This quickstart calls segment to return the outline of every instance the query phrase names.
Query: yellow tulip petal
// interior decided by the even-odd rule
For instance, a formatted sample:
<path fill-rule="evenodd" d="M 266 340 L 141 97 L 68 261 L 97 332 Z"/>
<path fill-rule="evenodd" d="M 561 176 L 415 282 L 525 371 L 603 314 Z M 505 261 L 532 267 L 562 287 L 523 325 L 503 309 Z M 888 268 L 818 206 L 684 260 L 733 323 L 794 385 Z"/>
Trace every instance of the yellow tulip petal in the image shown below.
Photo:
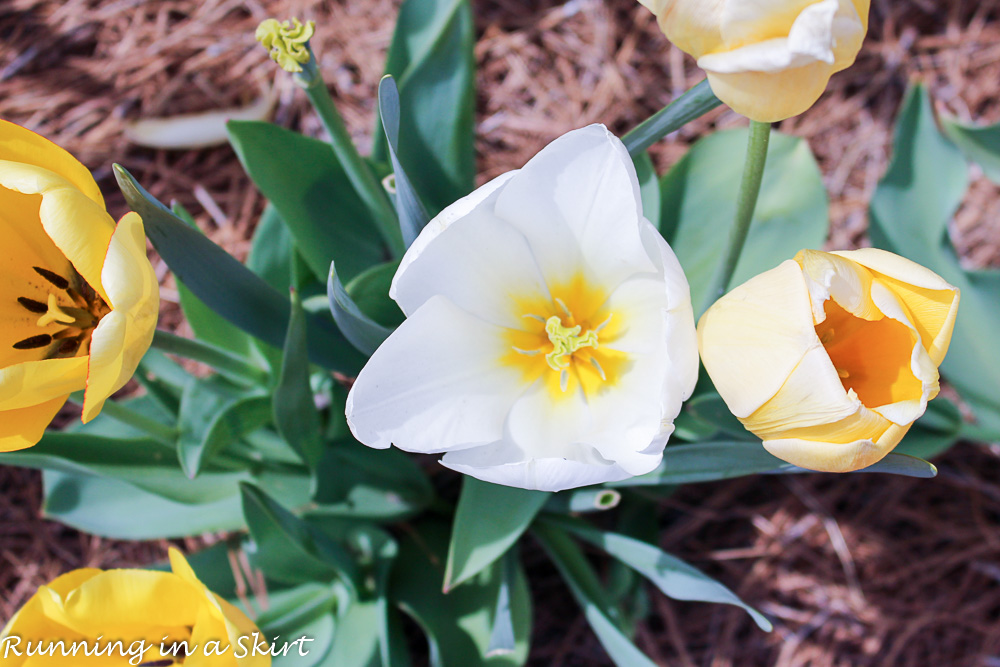
<path fill-rule="evenodd" d="M 779 439 L 763 441 L 763 446 L 776 457 L 803 468 L 824 472 L 849 472 L 862 469 L 875 464 L 893 450 L 910 426 L 891 425 L 877 440 L 861 439 L 847 443 L 825 442 L 796 439 Z"/>
<path fill-rule="evenodd" d="M 145 254 L 145 237 L 141 219 L 136 213 L 130 213 L 122 218 L 109 244 L 101 278 L 107 290 L 113 311 L 102 318 L 93 334 L 90 351 L 90 364 L 82 418 L 85 424 L 99 413 L 105 400 L 129 381 L 150 344 L 155 330 L 159 304 L 158 285 L 155 274 Z"/>
<path fill-rule="evenodd" d="M 753 278 L 721 298 L 702 317 L 698 326 L 698 336 L 702 359 L 718 390 L 732 412 L 739 418 L 746 418 L 774 396 L 808 351 L 818 345 L 808 290 L 797 262 L 788 260 L 777 267 Z"/>
<path fill-rule="evenodd" d="M 71 262 L 76 270 L 101 297 L 108 301 L 108 297 L 101 284 L 101 270 L 106 252 L 115 228 L 114 223 L 103 207 L 88 197 L 70 182 L 58 174 L 43 168 L 4 160 L 0 160 L 0 186 L 25 194 L 42 194 L 42 199 L 38 215 L 46 233 L 60 250 Z"/>
<path fill-rule="evenodd" d="M 720 48 L 723 43 L 722 28 L 722 19 L 728 0 L 651 0 L 643 3 L 656 14 L 660 28 L 670 41 L 683 51 L 697 57 Z"/>
<path fill-rule="evenodd" d="M 85 388 L 88 361 L 86 357 L 76 357 L 27 362 L 0 369 L 0 410 L 14 410 L 27 408 Z"/>
<path fill-rule="evenodd" d="M 742 0 L 738 2 L 727 2 L 721 16 L 721 31 L 726 44 L 731 48 L 772 39 L 788 36 L 796 21 L 804 11 L 826 3 L 815 0 Z"/>
<path fill-rule="evenodd" d="M 928 269 L 902 257 L 882 250 L 868 248 L 860 250 L 831 253 L 852 260 L 874 272 L 877 278 L 884 283 L 907 308 L 911 316 L 911 322 L 920 335 L 924 347 L 933 363 L 938 366 L 946 354 L 950 341 L 960 300 L 959 290 Z"/>
<path fill-rule="evenodd" d="M 3 159 L 38 166 L 58 174 L 67 180 L 104 210 L 105 205 L 101 192 L 92 176 L 85 166 L 65 150 L 41 136 L 16 124 L 0 119 L 0 155 Z"/>
<path fill-rule="evenodd" d="M 823 93 L 834 70 L 833 66 L 823 62 L 814 62 L 807 65 L 777 72 L 744 72 L 728 74 L 705 71 L 714 94 L 728 106 L 738 113 L 759 122 L 776 122 L 802 113 L 812 106 Z"/>
<path fill-rule="evenodd" d="M 41 439 L 47 426 L 59 411 L 68 398 L 68 394 L 36 405 L 12 410 L 5 410 L 0 413 L 0 452 L 14 451 L 33 446 Z"/>

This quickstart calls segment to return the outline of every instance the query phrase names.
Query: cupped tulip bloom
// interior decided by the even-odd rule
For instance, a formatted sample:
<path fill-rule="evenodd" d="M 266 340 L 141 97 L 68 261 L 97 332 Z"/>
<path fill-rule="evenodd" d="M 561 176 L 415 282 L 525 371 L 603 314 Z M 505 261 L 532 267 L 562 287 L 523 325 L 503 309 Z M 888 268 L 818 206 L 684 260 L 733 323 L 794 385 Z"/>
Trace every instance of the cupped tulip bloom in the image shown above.
<path fill-rule="evenodd" d="M 169 555 L 172 572 L 126 569 L 104 571 L 90 568 L 74 570 L 41 587 L 12 618 L 0 634 L 0 662 L 6 667 L 25 665 L 165 665 L 194 664 L 212 667 L 266 667 L 271 664 L 271 656 L 254 623 L 240 610 L 209 590 L 199 579 L 179 551 L 171 549 Z"/>
<path fill-rule="evenodd" d="M 520 170 L 504 174 L 449 207 L 429 223 L 405 254 L 389 292 L 408 317 L 364 367 L 347 399 L 347 419 L 355 436 L 370 447 L 445 454 L 441 462 L 452 469 L 498 484 L 550 491 L 621 479 L 651 471 L 658 464 L 682 401 L 690 395 L 697 378 L 697 348 L 688 284 L 674 253 L 642 213 L 637 177 L 626 149 L 604 126 L 594 125 L 568 133 L 550 144 Z"/>
<path fill-rule="evenodd" d="M 638 0 L 656 15 L 661 30 L 677 47 L 694 57 L 706 74 L 715 96 L 739 113 L 759 122 L 775 122 L 801 113 L 813 105 L 825 89 L 830 77 L 853 63 L 861 47 L 867 28 L 870 0 Z"/>
<path fill-rule="evenodd" d="M 4 238 L 0 250 L 0 452 L 33 446 L 71 393 L 86 389 L 82 418 L 86 423 L 99 413 L 106 399 L 128 381 L 151 342 L 158 314 L 158 282 L 146 256 L 143 223 L 136 213 L 125 214 L 117 226 L 107 212 L 97 184 L 84 166 L 64 150 L 36 134 L 11 123 L 0 120 L 0 229 Z"/>
<path fill-rule="evenodd" d="M 889 252 L 870 249 L 829 253 L 808 250 L 730 291 L 703 315 L 698 326 L 699 345 L 705 368 L 731 411 L 777 457 L 803 468 L 832 472 L 854 471 L 876 463 L 893 449 L 939 390 L 938 369 L 949 346 L 959 302 L 959 290 L 926 268 Z"/>

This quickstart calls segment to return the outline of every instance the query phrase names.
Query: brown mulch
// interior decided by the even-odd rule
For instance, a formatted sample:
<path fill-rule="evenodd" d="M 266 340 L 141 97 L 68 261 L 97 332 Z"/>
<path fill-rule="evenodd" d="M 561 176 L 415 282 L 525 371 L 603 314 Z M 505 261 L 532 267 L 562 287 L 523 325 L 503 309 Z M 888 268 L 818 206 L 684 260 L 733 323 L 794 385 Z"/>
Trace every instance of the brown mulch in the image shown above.
<path fill-rule="evenodd" d="M 718 576 L 777 621 L 774 634 L 759 633 L 739 610 L 650 598 L 653 617 L 639 630 L 639 644 L 661 665 L 897 665 L 961 667 L 1000 664 L 1000 450 L 964 444 L 940 460 L 941 476 L 929 482 L 863 475 L 749 479 L 686 488 L 664 503 L 662 546 Z M 29 126 L 69 149 L 93 169 L 116 216 L 124 211 L 109 165 L 121 161 L 159 198 L 185 203 L 211 237 L 241 257 L 262 203 L 228 147 L 182 152 L 151 151 L 129 145 L 122 136 L 123 121 L 247 104 L 271 86 L 277 95 L 274 121 L 319 136 L 322 130 L 287 76 L 277 71 L 251 37 L 255 25 L 267 16 L 314 18 L 319 26 L 314 46 L 347 124 L 363 150 L 370 144 L 374 95 L 398 2 L 394 0 L 123 1 L 119 0 L 0 0 L 0 117 Z M 473 0 L 477 19 L 479 72 L 478 146 L 481 181 L 520 165 L 545 143 L 570 129 L 597 121 L 623 133 L 702 77 L 691 61 L 662 38 L 650 14 L 632 0 Z M 828 92 L 810 112 L 781 124 L 780 130 L 807 138 L 819 161 L 831 199 L 832 248 L 864 244 L 868 200 L 889 156 L 893 119 L 908 81 L 925 81 L 940 108 L 969 121 L 1000 122 L 1000 0 L 874 0 L 869 37 L 855 66 L 835 76 Z M 38 518 L 37 474 L 0 467 L 0 621 L 6 619 L 38 585 L 73 567 L 140 565 L 164 556 L 164 545 L 114 542 L 86 536 Z M 540 562 L 532 571 L 537 620 L 533 664 L 550 666 L 609 664 L 557 578 Z M 979 176 L 949 231 L 968 266 L 1000 266 L 1000 191 Z M 746 121 L 721 108 L 657 145 L 652 152 L 661 171 L 677 160 L 694 139 L 713 129 L 738 126 Z M 155 263 L 164 283 L 164 325 L 183 329 L 166 266 Z"/>

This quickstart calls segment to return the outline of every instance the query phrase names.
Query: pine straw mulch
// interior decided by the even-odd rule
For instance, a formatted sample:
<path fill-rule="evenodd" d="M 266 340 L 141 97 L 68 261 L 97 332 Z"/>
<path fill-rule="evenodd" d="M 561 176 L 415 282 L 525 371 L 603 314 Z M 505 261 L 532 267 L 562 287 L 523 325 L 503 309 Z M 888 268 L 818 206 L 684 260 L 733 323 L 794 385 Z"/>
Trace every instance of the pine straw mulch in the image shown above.
<path fill-rule="evenodd" d="M 639 630 L 639 644 L 663 665 L 1000 665 L 1000 450 L 965 444 L 942 458 L 937 480 L 919 481 L 873 476 L 755 478 L 687 487 L 664 503 L 662 546 L 720 577 L 777 621 L 774 634 L 760 633 L 739 610 L 651 598 L 653 618 Z M 319 28 L 314 44 L 345 120 L 363 149 L 370 145 L 373 100 L 398 1 L 322 2 L 315 0 L 198 1 L 5 0 L 0 6 L 0 117 L 29 126 L 69 149 L 93 169 L 116 216 L 125 210 L 109 170 L 112 160 L 125 164 L 157 197 L 182 201 L 209 234 L 237 256 L 245 255 L 254 219 L 263 205 L 228 147 L 179 152 L 152 151 L 130 146 L 122 136 L 123 121 L 247 104 L 271 86 L 278 98 L 273 120 L 316 136 L 321 129 L 287 76 L 277 72 L 251 37 L 256 23 L 269 16 L 315 18 Z M 631 0 L 476 0 L 479 76 L 478 144 L 481 181 L 520 165 L 548 141 L 569 129 L 600 121 L 621 134 L 702 77 L 691 60 L 665 42 L 648 13 Z M 835 77 L 823 99 L 808 113 L 780 124 L 782 131 L 805 137 L 817 155 L 831 199 L 831 248 L 864 244 L 867 203 L 888 159 L 893 119 L 908 81 L 925 81 L 940 107 L 966 120 L 1000 121 L 1000 0 L 874 0 L 868 39 L 856 65 Z M 8 617 L 38 585 L 73 567 L 141 565 L 164 556 L 164 543 L 135 544 L 96 539 L 39 519 L 37 474 L 0 467 L 0 620 Z M 532 664 L 557 666 L 608 664 L 553 571 L 532 556 L 537 620 Z M 979 176 L 949 231 L 969 267 L 1000 266 L 1000 192 Z M 721 108 L 662 142 L 651 151 L 661 171 L 677 160 L 696 137 L 746 121 Z M 162 262 L 153 260 L 163 281 L 163 325 L 184 331 L 171 278 Z"/>

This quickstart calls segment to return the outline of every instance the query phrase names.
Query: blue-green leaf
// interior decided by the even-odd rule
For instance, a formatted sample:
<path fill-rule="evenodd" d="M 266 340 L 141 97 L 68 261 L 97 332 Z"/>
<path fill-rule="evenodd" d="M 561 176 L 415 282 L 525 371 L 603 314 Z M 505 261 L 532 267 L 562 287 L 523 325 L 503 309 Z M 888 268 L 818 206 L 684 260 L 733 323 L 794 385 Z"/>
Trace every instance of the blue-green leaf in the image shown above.
<path fill-rule="evenodd" d="M 331 312 L 334 320 L 345 336 L 357 350 L 369 356 L 388 338 L 392 331 L 371 319 L 355 304 L 339 279 L 334 263 L 330 263 L 327 289 Z"/>
<path fill-rule="evenodd" d="M 398 155 L 400 108 L 398 89 L 392 76 L 387 74 L 380 82 L 378 90 L 378 101 L 380 116 L 387 142 L 387 147 L 393 168 L 396 194 L 396 206 L 404 242 L 408 246 L 414 241 L 429 220 L 428 214 L 400 162 Z"/>
<path fill-rule="evenodd" d="M 493 484 L 465 475 L 455 515 L 443 587 L 446 592 L 479 573 L 506 553 L 527 529 L 552 494 Z"/>
<path fill-rule="evenodd" d="M 432 216 L 451 203 L 472 191 L 475 185 L 474 115 L 475 109 L 475 35 L 471 8 L 468 0 L 405 0 L 400 8 L 394 36 L 388 52 L 385 73 L 393 76 L 398 84 L 400 97 L 400 121 L 398 155 L 417 192 L 426 198 L 423 202 Z M 382 162 L 390 162 L 385 138 L 377 123 L 373 141 L 373 159 Z"/>
<path fill-rule="evenodd" d="M 273 413 L 279 433 L 296 451 L 310 469 L 315 469 L 322 455 L 323 447 L 321 423 L 310 385 L 310 371 L 307 353 L 307 338 L 305 314 L 297 291 L 291 297 L 292 309 L 285 344 L 280 376 L 273 398 Z"/>
<path fill-rule="evenodd" d="M 995 183 L 1000 184 L 1000 124 L 985 126 L 976 126 L 963 123 L 953 118 L 942 116 L 940 120 L 942 128 L 947 136 L 959 147 L 968 159 L 978 164 L 982 169 L 984 174 Z"/>
<path fill-rule="evenodd" d="M 690 283 L 692 300 L 697 315 L 710 305 L 712 280 L 722 260 L 735 215 L 737 191 L 747 146 L 747 129 L 720 131 L 698 141 L 662 179 L 662 204 L 661 231 L 677 255 Z M 802 248 L 819 248 L 828 231 L 828 199 L 815 158 L 804 140 L 779 133 L 771 133 L 766 168 L 749 235 L 731 284 L 739 284 L 793 256 Z"/>

